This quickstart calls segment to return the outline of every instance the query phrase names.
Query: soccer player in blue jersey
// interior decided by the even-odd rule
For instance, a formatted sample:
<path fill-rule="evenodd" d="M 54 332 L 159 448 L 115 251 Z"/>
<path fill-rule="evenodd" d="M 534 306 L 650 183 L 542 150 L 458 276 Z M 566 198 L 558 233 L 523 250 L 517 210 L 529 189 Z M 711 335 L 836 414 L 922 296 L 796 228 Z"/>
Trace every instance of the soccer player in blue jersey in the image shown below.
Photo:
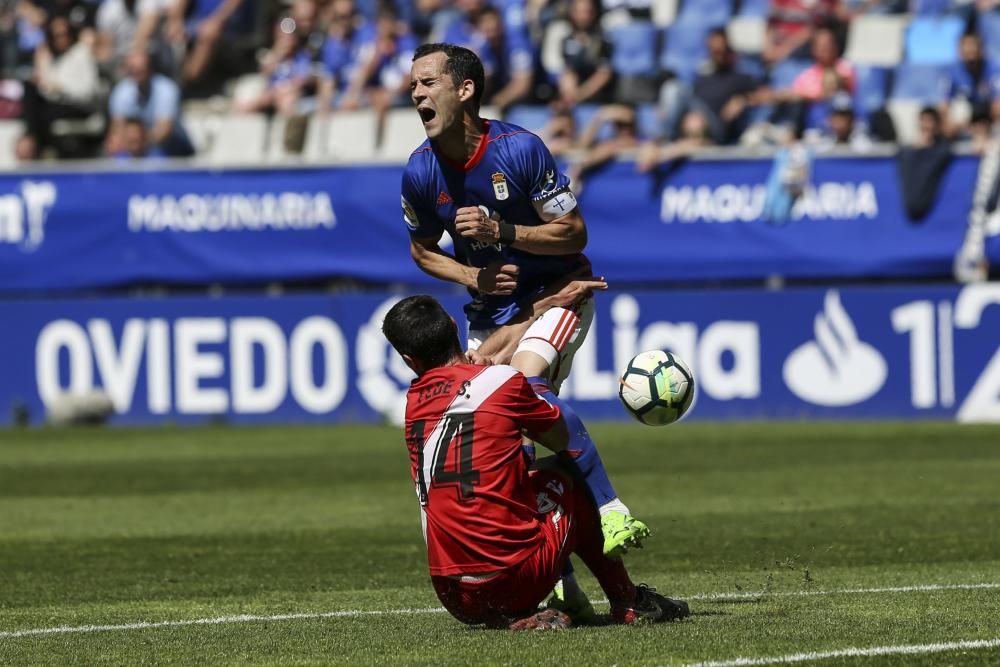
<path fill-rule="evenodd" d="M 469 348 L 485 351 L 523 316 L 522 310 L 548 287 L 570 275 L 585 272 L 589 265 L 582 253 L 587 241 L 586 228 L 566 176 L 561 173 L 541 139 L 523 128 L 478 116 L 485 78 L 482 63 L 471 50 L 448 44 L 426 44 L 415 51 L 411 72 L 411 96 L 428 138 L 409 158 L 402 180 L 402 205 L 411 240 L 411 255 L 419 267 L 432 276 L 467 287 L 473 299 L 464 309 L 469 321 Z M 523 369 L 539 396 L 559 406 L 571 427 L 570 449 L 600 510 L 607 554 L 620 555 L 628 547 L 638 546 L 649 533 L 645 525 L 632 517 L 611 486 L 593 442 L 579 418 L 555 393 L 568 373 L 573 355 L 582 343 L 593 319 L 593 305 L 588 299 L 574 312 L 556 308 L 539 317 L 524 336 L 517 350 L 533 351 L 548 364 L 540 369 Z M 557 591 L 564 609 L 593 612 L 571 575 Z M 445 232 L 454 242 L 454 256 L 444 251 L 438 243 Z"/>

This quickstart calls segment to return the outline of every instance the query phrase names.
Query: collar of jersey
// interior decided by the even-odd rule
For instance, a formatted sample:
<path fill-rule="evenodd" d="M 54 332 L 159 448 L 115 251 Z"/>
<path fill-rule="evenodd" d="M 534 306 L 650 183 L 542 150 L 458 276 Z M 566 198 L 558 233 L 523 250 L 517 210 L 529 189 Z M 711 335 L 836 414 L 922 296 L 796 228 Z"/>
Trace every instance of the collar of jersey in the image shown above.
<path fill-rule="evenodd" d="M 489 141 L 490 123 L 488 119 L 483 119 L 483 133 L 476 149 L 472 156 L 463 164 L 454 161 L 446 156 L 442 153 L 438 153 L 439 158 L 451 168 L 461 171 L 467 172 L 474 168 L 482 159 L 485 153 Z"/>

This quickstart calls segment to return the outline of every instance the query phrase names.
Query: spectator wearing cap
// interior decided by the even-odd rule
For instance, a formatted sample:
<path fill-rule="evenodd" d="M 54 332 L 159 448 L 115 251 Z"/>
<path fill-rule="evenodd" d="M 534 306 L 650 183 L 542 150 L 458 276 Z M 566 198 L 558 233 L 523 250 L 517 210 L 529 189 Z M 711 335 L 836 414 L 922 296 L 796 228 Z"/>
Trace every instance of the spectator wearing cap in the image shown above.
<path fill-rule="evenodd" d="M 837 149 L 847 149 L 857 152 L 865 152 L 871 149 L 872 143 L 870 139 L 862 126 L 856 122 L 853 99 L 847 93 L 838 93 L 829 100 L 825 125 L 807 132 L 805 138 L 807 142 L 819 152 Z"/>
<path fill-rule="evenodd" d="M 942 104 L 939 110 L 945 121 L 945 131 L 951 136 L 955 136 L 969 129 L 971 119 L 1000 118 L 1000 68 L 985 59 L 982 42 L 978 34 L 968 33 L 961 37 L 959 45 L 959 62 L 954 65 L 950 74 L 948 101 Z"/>
<path fill-rule="evenodd" d="M 614 86 L 614 74 L 611 64 L 612 46 L 599 25 L 596 0 L 570 0 L 569 15 L 572 31 L 563 41 L 561 50 L 564 67 L 559 79 L 560 100 L 569 107 L 582 103 L 611 103 Z"/>

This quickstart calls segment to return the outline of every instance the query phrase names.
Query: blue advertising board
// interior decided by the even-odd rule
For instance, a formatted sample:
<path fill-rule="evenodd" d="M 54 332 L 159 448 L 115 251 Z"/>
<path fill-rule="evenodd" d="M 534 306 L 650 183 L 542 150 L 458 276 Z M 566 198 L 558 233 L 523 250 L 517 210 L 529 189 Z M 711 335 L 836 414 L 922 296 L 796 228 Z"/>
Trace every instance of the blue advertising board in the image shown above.
<path fill-rule="evenodd" d="M 408 239 L 400 208 L 400 165 L 357 167 L 212 171 L 198 169 L 0 174 L 0 292 L 32 294 L 147 284 L 188 285 L 315 281 L 341 277 L 383 284 L 433 285 L 433 279 L 419 271 L 407 257 Z M 664 175 L 638 174 L 632 162 L 616 162 L 589 178 L 579 200 L 591 234 L 587 251 L 597 271 L 619 285 L 635 286 L 725 279 L 758 280 L 777 275 L 793 278 L 950 277 L 954 258 L 964 238 L 978 160 L 959 156 L 948 169 L 933 209 L 922 222 L 910 222 L 904 214 L 895 160 L 888 158 L 827 158 L 815 160 L 812 182 L 782 225 L 761 221 L 770 160 L 695 160 L 680 164 Z M 992 237 L 985 244 L 995 264 L 1000 263 L 1000 244 Z"/>
<path fill-rule="evenodd" d="M 586 419 L 629 419 L 617 399 L 618 374 L 632 354 L 645 349 L 670 349 L 690 363 L 699 389 L 690 419 L 933 418 L 1000 422 L 1000 282 L 959 288 L 938 286 L 766 290 L 614 291 L 598 295 L 596 321 L 563 389 Z M 60 395 L 101 388 L 112 398 L 118 424 L 196 423 L 220 416 L 235 423 L 380 421 L 399 419 L 410 372 L 387 345 L 380 331 L 382 317 L 399 296 L 387 292 L 363 295 L 233 296 L 212 298 L 0 300 L 0 408 L 4 423 L 20 403 L 37 423 Z M 462 297 L 443 296 L 446 307 L 461 318 Z"/>

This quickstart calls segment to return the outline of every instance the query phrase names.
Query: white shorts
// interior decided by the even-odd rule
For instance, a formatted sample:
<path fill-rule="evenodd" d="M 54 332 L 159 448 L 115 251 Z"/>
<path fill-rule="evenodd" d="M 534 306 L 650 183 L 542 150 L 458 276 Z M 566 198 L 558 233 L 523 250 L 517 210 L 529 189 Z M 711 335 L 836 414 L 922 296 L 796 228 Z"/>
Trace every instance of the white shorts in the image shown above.
<path fill-rule="evenodd" d="M 570 372 L 574 356 L 584 341 L 593 322 L 594 314 L 594 306 L 592 298 L 587 300 L 573 308 L 573 312 L 578 316 L 572 324 L 572 330 L 566 327 L 566 309 L 554 308 L 546 312 L 533 323 L 522 339 L 537 338 L 548 341 L 556 350 L 558 355 L 555 362 L 549 367 L 548 378 L 553 391 L 558 394 L 561 385 Z M 467 349 L 476 350 L 497 328 L 485 329 L 469 330 Z"/>

